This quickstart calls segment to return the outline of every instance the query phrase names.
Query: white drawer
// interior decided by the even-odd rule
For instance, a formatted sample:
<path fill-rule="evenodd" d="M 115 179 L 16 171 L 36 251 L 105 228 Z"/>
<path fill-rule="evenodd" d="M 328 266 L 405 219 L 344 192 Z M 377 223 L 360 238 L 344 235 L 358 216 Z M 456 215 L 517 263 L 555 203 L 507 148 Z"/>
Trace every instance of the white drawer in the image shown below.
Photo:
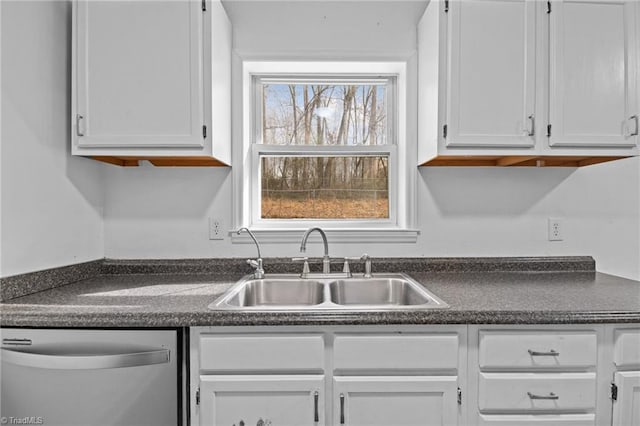
<path fill-rule="evenodd" d="M 336 335 L 334 343 L 334 368 L 338 370 L 426 370 L 424 369 L 451 370 L 457 369 L 458 359 L 458 334 L 392 334 L 358 335 Z"/>
<path fill-rule="evenodd" d="M 640 329 L 615 330 L 614 357 L 614 362 L 617 367 L 621 367 L 640 366 Z"/>
<path fill-rule="evenodd" d="M 482 412 L 534 412 L 539 411 L 554 412 L 583 411 L 595 408 L 596 396 L 596 373 L 479 373 L 479 407 Z"/>
<path fill-rule="evenodd" d="M 324 341 L 322 335 L 308 335 L 285 334 L 281 335 L 202 335 L 200 339 L 200 370 L 215 371 L 281 371 L 304 371 L 311 372 L 324 370 Z"/>
<path fill-rule="evenodd" d="M 587 368 L 596 366 L 597 354 L 597 337 L 594 331 L 565 331 L 561 332 L 545 331 L 480 331 L 479 364 L 481 369 L 538 369 Z"/>
<path fill-rule="evenodd" d="M 548 415 L 538 414 L 536 415 L 481 415 L 479 425 L 482 426 L 553 426 L 557 425 L 568 426 L 595 426 L 595 414 L 563 415 Z"/>

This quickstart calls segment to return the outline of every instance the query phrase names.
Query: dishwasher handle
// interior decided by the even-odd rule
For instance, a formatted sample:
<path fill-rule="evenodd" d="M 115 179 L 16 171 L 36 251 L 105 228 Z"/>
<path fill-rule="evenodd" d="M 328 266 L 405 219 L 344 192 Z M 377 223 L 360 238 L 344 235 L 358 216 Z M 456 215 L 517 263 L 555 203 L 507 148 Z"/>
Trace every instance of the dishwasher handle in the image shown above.
<path fill-rule="evenodd" d="M 93 355 L 55 354 L 37 353 L 25 351 L 2 348 L 1 352 L 2 356 L 2 361 L 16 365 L 35 368 L 52 369 L 75 370 L 108 369 L 133 367 L 168 363 L 170 359 L 170 350 L 165 348 L 146 351 L 140 351 L 117 354 L 99 354 Z"/>

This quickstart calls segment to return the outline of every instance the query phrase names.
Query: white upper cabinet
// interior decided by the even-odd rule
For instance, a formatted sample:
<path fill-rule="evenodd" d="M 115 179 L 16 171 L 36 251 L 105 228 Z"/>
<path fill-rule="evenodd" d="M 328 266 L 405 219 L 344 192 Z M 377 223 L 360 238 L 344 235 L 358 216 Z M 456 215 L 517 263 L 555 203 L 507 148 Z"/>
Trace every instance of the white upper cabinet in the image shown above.
<path fill-rule="evenodd" d="M 638 124 L 638 108 L 637 101 L 638 91 L 636 73 L 638 49 L 638 39 L 634 1 L 590 0 L 564 0 L 560 2 L 553 2 L 550 17 L 550 61 L 549 114 L 552 127 L 549 142 L 550 146 L 621 147 L 632 147 L 637 144 Z"/>
<path fill-rule="evenodd" d="M 136 148 L 148 146 L 187 147 L 203 147 L 202 127 L 204 123 L 202 75 L 202 13 L 199 3 L 185 1 L 149 2 L 109 1 L 82 1 L 77 3 L 77 79 L 78 147 L 115 147 Z"/>
<path fill-rule="evenodd" d="M 419 164 L 438 165 L 585 165 L 638 154 L 638 116 L 640 112 L 638 89 L 640 5 L 634 0 L 559 0 L 548 2 L 529 0 L 473 0 L 435 1 L 430 2 L 418 25 L 418 110 Z"/>
<path fill-rule="evenodd" d="M 450 69 L 448 75 L 446 122 L 447 126 L 446 147 L 534 147 L 536 47 L 535 2 L 523 0 L 466 0 L 449 2 L 449 18 L 447 56 Z"/>
<path fill-rule="evenodd" d="M 73 77 L 72 152 L 77 155 L 144 157 L 215 157 L 227 164 L 229 159 L 230 60 L 231 36 L 229 23 L 220 4 L 213 2 L 169 0 L 137 1 L 79 0 L 73 3 Z M 212 73 L 216 78 L 216 84 L 210 83 Z"/>

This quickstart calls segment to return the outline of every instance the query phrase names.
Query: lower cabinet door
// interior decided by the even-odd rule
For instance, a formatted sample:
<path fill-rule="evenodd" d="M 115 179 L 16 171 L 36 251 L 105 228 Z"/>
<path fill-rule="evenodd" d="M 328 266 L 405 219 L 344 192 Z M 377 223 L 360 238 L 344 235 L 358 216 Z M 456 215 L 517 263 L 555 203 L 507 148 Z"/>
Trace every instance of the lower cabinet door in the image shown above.
<path fill-rule="evenodd" d="M 458 414 L 457 391 L 457 376 L 421 377 L 405 377 L 401 376 L 385 377 L 368 377 L 334 377 L 333 405 L 333 425 L 366 426 L 434 426 L 457 425 Z"/>
<path fill-rule="evenodd" d="M 320 426 L 324 425 L 324 405 L 323 401 L 324 383 L 324 376 L 320 375 L 271 375 L 267 376 L 247 375 L 238 376 L 234 375 L 216 376 L 202 375 L 200 379 L 200 426 Z"/>
<path fill-rule="evenodd" d="M 613 426 L 619 426 L 640 425 L 640 371 L 631 371 L 629 372 L 617 372 L 614 376 L 614 382 L 618 389 L 617 399 L 613 404 Z"/>

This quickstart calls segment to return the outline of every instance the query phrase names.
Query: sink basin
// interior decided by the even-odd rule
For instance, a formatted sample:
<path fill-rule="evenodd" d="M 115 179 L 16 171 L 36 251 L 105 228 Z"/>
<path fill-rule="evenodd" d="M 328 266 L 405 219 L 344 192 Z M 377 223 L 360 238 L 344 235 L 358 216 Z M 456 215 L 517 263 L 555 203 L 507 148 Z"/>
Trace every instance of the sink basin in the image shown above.
<path fill-rule="evenodd" d="M 209 305 L 209 309 L 218 310 L 253 311 L 385 311 L 404 310 L 419 310 L 441 308 L 445 308 L 449 306 L 405 274 L 377 274 L 372 278 L 365 278 L 361 275 L 350 278 L 335 278 L 328 276 L 317 279 L 304 279 L 294 274 L 268 274 L 262 279 L 256 279 L 251 276 L 246 276 L 230 288 L 226 293 Z"/>
<path fill-rule="evenodd" d="M 336 304 L 343 305 L 368 305 L 405 306 L 420 305 L 432 303 L 433 296 L 427 293 L 420 287 L 418 287 L 412 282 L 402 278 L 380 278 L 376 277 L 368 279 L 346 279 L 337 281 L 330 283 L 330 287 L 331 301 Z"/>
<path fill-rule="evenodd" d="M 230 297 L 226 299 L 226 303 L 231 306 L 244 307 L 276 307 L 304 305 L 302 306 L 317 305 L 324 301 L 324 284 L 319 282 L 294 278 L 289 279 L 285 278 L 277 278 L 275 279 L 264 279 L 250 280 L 238 288 Z"/>

